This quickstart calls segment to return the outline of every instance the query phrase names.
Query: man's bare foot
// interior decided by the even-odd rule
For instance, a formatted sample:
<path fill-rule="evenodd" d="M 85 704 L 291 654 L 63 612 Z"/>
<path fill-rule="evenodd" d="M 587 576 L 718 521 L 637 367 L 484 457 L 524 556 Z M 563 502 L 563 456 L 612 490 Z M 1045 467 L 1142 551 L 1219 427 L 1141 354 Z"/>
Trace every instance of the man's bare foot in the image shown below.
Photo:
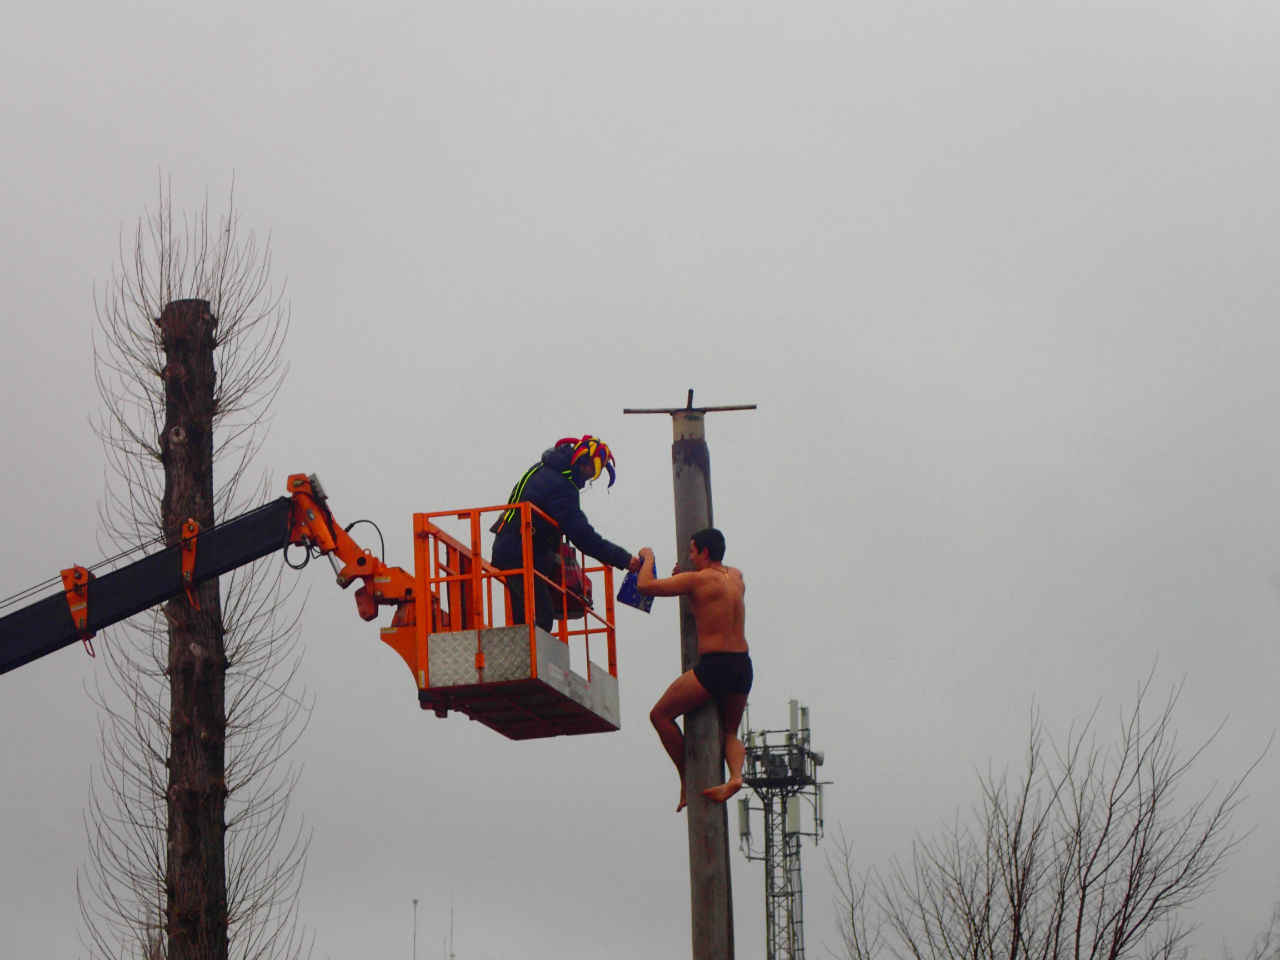
<path fill-rule="evenodd" d="M 676 811 L 677 813 L 683 810 L 687 806 L 685 784 L 682 779 L 681 785 L 679 802 Z"/>
<path fill-rule="evenodd" d="M 740 778 L 733 778 L 723 784 L 705 789 L 702 794 L 711 801 L 722 803 L 739 791 L 744 783 Z"/>

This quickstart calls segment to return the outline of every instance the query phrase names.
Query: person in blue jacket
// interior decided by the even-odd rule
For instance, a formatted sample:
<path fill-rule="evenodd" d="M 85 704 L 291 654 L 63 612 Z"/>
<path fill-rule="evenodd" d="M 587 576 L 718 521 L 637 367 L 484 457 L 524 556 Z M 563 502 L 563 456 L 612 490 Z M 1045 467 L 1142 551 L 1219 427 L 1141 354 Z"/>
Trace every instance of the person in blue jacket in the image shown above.
<path fill-rule="evenodd" d="M 559 554 L 561 535 L 589 557 L 619 569 L 638 571 L 642 561 L 622 547 L 605 539 L 593 528 L 580 505 L 580 490 L 607 470 L 610 488 L 617 478 L 612 454 L 607 445 L 595 436 L 558 440 L 519 480 L 506 501 L 511 504 L 529 502 L 552 518 L 559 527 L 554 527 L 542 517 L 533 513 L 532 550 L 535 569 L 556 582 L 559 577 Z M 502 570 L 522 567 L 519 510 L 505 511 L 491 529 L 496 535 L 491 554 L 492 563 Z M 558 607 L 548 583 L 535 577 L 533 590 L 536 625 L 549 633 Z M 522 579 L 513 575 L 506 585 L 512 608 L 512 624 L 526 623 L 526 601 Z"/>

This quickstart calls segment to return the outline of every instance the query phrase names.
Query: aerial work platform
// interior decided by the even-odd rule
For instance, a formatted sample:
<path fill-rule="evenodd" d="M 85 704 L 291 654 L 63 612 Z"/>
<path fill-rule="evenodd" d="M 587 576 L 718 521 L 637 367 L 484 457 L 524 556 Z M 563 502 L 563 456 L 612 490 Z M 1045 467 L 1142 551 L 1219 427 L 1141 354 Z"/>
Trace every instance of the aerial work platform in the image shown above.
<path fill-rule="evenodd" d="M 328 556 L 342 588 L 355 585 L 356 612 L 367 622 L 377 619 L 383 606 L 395 608 L 390 624 L 381 629 L 381 638 L 401 655 L 415 677 L 420 705 L 440 716 L 460 712 L 515 740 L 619 729 L 612 569 L 604 565 L 585 566 L 580 553 L 566 544 L 560 554 L 574 576 L 550 578 L 532 567 L 532 521 L 537 508 L 528 503 L 414 515 L 414 573 L 390 565 L 360 545 L 336 522 L 317 477 L 294 473 L 288 480 L 289 494 L 224 523 L 202 529 L 193 519 L 184 524 L 180 541 L 100 576 L 79 565 L 62 571 L 63 590 L 0 617 L 0 674 L 81 640 L 92 655 L 91 637 L 99 630 L 185 593 L 194 605 L 193 588 L 281 549 L 305 548 L 299 569 L 313 556 Z M 482 536 L 488 515 L 513 510 L 519 517 L 522 566 L 500 570 L 484 559 Z M 527 597 L 541 580 L 559 607 L 556 627 L 550 632 L 514 621 L 505 584 L 522 584 Z M 603 589 L 603 611 L 592 606 L 592 576 Z M 592 661 L 593 644 L 597 656 L 603 651 L 605 667 Z"/>
<path fill-rule="evenodd" d="M 408 664 L 418 685 L 420 706 L 444 717 L 450 711 L 461 713 L 514 740 L 612 731 L 620 728 L 615 637 L 612 569 L 605 565 L 585 565 L 579 552 L 571 550 L 587 578 L 603 588 L 603 612 L 588 605 L 591 598 L 543 575 L 531 565 L 532 504 L 517 504 L 525 562 L 521 568 L 499 569 L 484 558 L 482 535 L 496 514 L 513 508 L 509 505 L 415 515 L 415 584 L 412 601 L 400 605 L 390 626 L 382 628 L 382 637 Z M 530 624 L 514 624 L 504 582 L 524 582 L 529 597 L 536 579 L 546 582 L 561 612 L 552 633 Z M 604 654 L 605 666 L 592 661 L 592 645 Z"/>

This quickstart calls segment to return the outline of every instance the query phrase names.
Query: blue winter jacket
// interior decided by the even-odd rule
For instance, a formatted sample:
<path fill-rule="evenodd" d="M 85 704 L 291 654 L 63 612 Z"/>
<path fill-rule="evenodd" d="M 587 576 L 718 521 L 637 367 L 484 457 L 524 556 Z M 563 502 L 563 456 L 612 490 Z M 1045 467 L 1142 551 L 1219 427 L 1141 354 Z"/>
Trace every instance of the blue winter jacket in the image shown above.
<path fill-rule="evenodd" d="M 530 502 L 555 520 L 558 530 L 537 514 L 533 515 L 532 553 L 537 557 L 557 553 L 560 534 L 565 535 L 573 545 L 594 559 L 620 569 L 627 569 L 631 559 L 630 551 L 601 537 L 592 526 L 580 506 L 580 490 L 569 463 L 573 448 L 571 444 L 545 450 L 539 462 L 526 471 L 511 493 L 508 503 Z M 502 514 L 492 529 L 496 532 L 493 553 L 494 559 L 518 557 L 520 549 L 519 512 L 512 510 Z"/>

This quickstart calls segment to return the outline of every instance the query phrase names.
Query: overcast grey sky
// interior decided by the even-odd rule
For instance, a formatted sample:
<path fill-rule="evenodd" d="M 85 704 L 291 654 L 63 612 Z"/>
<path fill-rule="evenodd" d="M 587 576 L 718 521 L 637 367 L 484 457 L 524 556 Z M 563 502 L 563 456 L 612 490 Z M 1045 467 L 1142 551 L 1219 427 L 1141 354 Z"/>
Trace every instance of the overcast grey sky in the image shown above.
<path fill-rule="evenodd" d="M 233 179 L 243 226 L 269 235 L 292 309 L 288 375 L 260 466 L 276 475 L 318 471 L 342 520 L 375 519 L 392 563 L 411 565 L 411 513 L 495 502 L 555 438 L 590 430 L 618 453 L 618 485 L 583 496 L 598 529 L 633 550 L 651 544 L 664 565 L 674 557 L 668 422 L 620 414 L 628 406 L 743 403 L 760 409 L 709 418 L 716 518 L 748 580 L 755 726 L 783 726 L 791 696 L 811 705 L 815 746 L 827 754 L 828 829 L 844 828 L 864 865 L 884 864 L 977 799 L 976 770 L 1018 764 L 1032 706 L 1058 734 L 1100 705 L 1104 733 L 1152 669 L 1159 692 L 1186 681 L 1177 723 L 1188 750 L 1227 721 L 1199 768 L 1205 780 L 1237 776 L 1276 730 L 1280 632 L 1280 6 L 1269 0 L 1058 2 L 527 2 L 120 4 L 10 0 L 0 12 L 0 448 L 4 455 L 0 596 L 95 558 L 104 460 L 91 430 L 94 294 L 111 278 L 120 238 L 156 202 L 158 177 L 171 178 L 175 207 L 222 206 Z M 439 952 L 453 902 L 458 960 L 681 957 L 689 950 L 686 840 L 669 765 L 647 723 L 647 710 L 680 665 L 674 605 L 620 614 L 621 732 L 516 745 L 470 722 L 420 714 L 406 669 L 320 568 L 307 570 L 305 681 L 316 702 L 294 804 L 315 833 L 301 907 L 319 958 L 409 957 L 416 896 L 421 957 Z M 24 960 L 81 956 L 74 882 L 86 858 L 83 819 L 98 722 L 83 688 L 102 667 L 73 647 L 0 679 L 0 946 Z M 1280 898 L 1280 756 L 1273 750 L 1251 779 L 1236 825 L 1252 832 L 1198 912 L 1197 956 L 1244 948 Z M 734 854 L 738 956 L 764 956 L 763 871 Z M 836 938 L 824 850 L 804 847 L 806 941 L 813 957 Z"/>

